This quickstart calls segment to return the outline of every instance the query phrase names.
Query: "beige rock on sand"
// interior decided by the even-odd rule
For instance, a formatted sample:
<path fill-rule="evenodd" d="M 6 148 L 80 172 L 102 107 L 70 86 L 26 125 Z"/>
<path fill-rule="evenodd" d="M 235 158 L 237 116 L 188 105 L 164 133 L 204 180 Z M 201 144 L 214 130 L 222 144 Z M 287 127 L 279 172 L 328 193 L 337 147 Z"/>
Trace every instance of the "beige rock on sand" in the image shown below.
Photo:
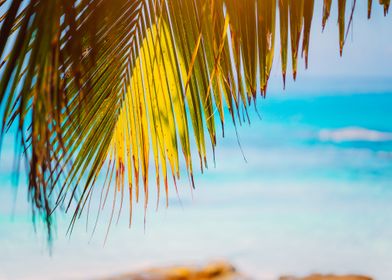
<path fill-rule="evenodd" d="M 342 276 L 334 275 L 326 275 L 315 274 L 305 277 L 300 277 L 286 276 L 280 277 L 280 279 L 278 280 L 374 280 L 371 278 L 366 276 L 354 275 L 340 275 Z"/>
<path fill-rule="evenodd" d="M 181 266 L 162 268 L 150 269 L 136 273 L 127 274 L 116 277 L 103 278 L 109 280 L 264 280 L 251 277 L 246 277 L 238 272 L 236 270 L 232 265 L 226 262 L 215 262 L 217 263 L 212 263 L 205 266 Z M 372 278 L 358 275 L 344 275 L 340 276 L 336 275 L 328 275 L 314 274 L 306 277 L 283 276 L 278 279 L 281 280 L 373 280 Z"/>
<path fill-rule="evenodd" d="M 135 273 L 109 278 L 105 278 L 111 280 L 248 280 L 251 278 L 247 278 L 239 274 L 233 266 L 228 263 L 224 262 L 218 262 L 209 264 L 203 267 L 189 267 L 181 266 L 164 268 L 154 269 L 150 269 L 139 273 Z"/>

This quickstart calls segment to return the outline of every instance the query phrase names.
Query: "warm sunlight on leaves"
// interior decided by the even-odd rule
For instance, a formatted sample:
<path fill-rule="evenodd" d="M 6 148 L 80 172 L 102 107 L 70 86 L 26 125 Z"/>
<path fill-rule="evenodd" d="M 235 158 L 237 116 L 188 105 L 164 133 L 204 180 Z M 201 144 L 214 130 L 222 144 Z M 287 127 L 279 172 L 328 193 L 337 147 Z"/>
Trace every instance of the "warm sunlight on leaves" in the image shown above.
<path fill-rule="evenodd" d="M 193 187 L 194 160 L 203 171 L 207 166 L 207 152 L 209 145 L 214 152 L 219 122 L 223 135 L 226 118 L 223 108 L 228 108 L 230 120 L 236 125 L 248 121 L 248 108 L 258 95 L 266 96 L 276 47 L 275 38 L 280 35 L 280 50 L 282 74 L 285 82 L 290 49 L 293 78 L 296 79 L 299 54 L 303 54 L 307 67 L 314 6 L 314 0 L 194 0 L 135 0 L 87 1 L 74 0 L 32 1 L 9 0 L 1 2 L 0 56 L 1 60 L 0 73 L 1 139 L 7 130 L 13 130 L 21 147 L 17 156 L 23 159 L 28 173 L 29 192 L 34 212 L 43 215 L 50 232 L 51 214 L 58 208 L 74 211 L 71 228 L 87 206 L 99 178 L 106 179 L 101 194 L 103 205 L 109 192 L 119 193 L 122 202 L 127 192 L 131 201 L 138 201 L 142 190 L 144 194 L 144 206 L 147 207 L 149 189 L 156 184 L 158 194 L 164 193 L 168 205 L 169 178 L 176 185 L 183 159 L 190 183 Z M 337 41 L 342 52 L 355 5 L 349 7 L 346 0 L 337 0 L 339 37 Z M 324 28 L 333 6 L 331 0 L 324 0 L 322 27 Z M 386 15 L 390 1 L 380 1 Z M 191 143 L 196 145 L 197 155 L 191 155 Z M 156 181 L 149 182 L 150 172 L 155 173 Z M 372 1 L 368 1 L 368 16 L 371 14 Z"/>

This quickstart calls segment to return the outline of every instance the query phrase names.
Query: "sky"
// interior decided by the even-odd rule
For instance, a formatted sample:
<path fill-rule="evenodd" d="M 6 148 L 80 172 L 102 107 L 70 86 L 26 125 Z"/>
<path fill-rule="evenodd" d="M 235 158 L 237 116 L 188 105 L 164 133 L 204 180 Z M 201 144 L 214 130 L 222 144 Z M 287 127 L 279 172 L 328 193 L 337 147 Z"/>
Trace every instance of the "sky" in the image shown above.
<path fill-rule="evenodd" d="M 390 91 L 392 87 L 391 81 L 392 77 L 391 65 L 392 59 L 392 36 L 391 32 L 392 16 L 383 17 L 383 8 L 376 2 L 373 3 L 372 19 L 367 20 L 367 1 L 357 1 L 352 27 L 344 48 L 343 57 L 339 57 L 339 52 L 337 16 L 337 1 L 332 2 L 334 6 L 324 31 L 322 32 L 321 22 L 322 14 L 322 1 L 316 1 L 310 39 L 309 56 L 309 69 L 305 71 L 304 61 L 300 59 L 298 76 L 296 83 L 288 78 L 287 93 L 294 92 L 298 93 L 320 91 L 332 90 L 338 92 L 352 91 L 365 92 L 369 90 L 382 92 Z M 281 87 L 280 58 L 277 54 L 272 71 L 269 87 L 274 93 L 280 91 Z M 350 10 L 350 1 L 347 3 L 347 14 Z"/>

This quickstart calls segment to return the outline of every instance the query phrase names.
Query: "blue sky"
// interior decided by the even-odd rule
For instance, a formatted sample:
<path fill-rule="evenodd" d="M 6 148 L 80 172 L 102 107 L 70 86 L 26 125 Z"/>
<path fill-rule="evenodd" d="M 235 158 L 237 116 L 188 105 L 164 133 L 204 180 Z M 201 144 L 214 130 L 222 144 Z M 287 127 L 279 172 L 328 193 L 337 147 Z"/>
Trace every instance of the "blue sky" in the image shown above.
<path fill-rule="evenodd" d="M 367 9 L 367 1 L 356 1 L 357 3 L 352 28 L 344 49 L 343 57 L 339 57 L 337 14 L 337 10 L 335 6 L 332 12 L 324 32 L 322 34 L 320 21 L 322 10 L 321 1 L 316 1 L 315 12 L 311 37 L 310 58 L 310 69 L 301 76 L 330 76 L 363 77 L 392 77 L 391 65 L 392 59 L 392 38 L 391 34 L 392 16 L 382 17 L 383 8 L 374 0 L 372 18 L 369 20 L 366 19 Z M 350 5 L 348 0 L 347 10 L 349 11 Z M 334 1 L 333 5 L 338 5 Z"/>
<path fill-rule="evenodd" d="M 376 91 L 382 92 L 391 91 L 392 87 L 392 73 L 391 69 L 392 57 L 392 37 L 391 32 L 392 20 L 391 16 L 384 17 L 382 8 L 377 1 L 373 1 L 372 19 L 367 20 L 367 1 L 357 1 L 352 28 L 343 51 L 343 56 L 339 57 L 339 52 L 337 16 L 337 1 L 333 2 L 334 6 L 324 32 L 322 32 L 321 22 L 322 8 L 322 1 L 316 1 L 311 34 L 309 56 L 309 69 L 305 71 L 304 61 L 300 59 L 299 70 L 296 84 L 289 77 L 286 91 L 299 93 L 313 91 L 314 95 L 314 87 L 322 87 L 327 91 L 334 89 L 337 93 L 356 90 L 359 92 Z M 277 53 L 271 76 L 270 87 L 273 92 L 278 91 L 281 87 L 280 59 Z M 351 6 L 349 0 L 346 8 L 348 14 Z"/>

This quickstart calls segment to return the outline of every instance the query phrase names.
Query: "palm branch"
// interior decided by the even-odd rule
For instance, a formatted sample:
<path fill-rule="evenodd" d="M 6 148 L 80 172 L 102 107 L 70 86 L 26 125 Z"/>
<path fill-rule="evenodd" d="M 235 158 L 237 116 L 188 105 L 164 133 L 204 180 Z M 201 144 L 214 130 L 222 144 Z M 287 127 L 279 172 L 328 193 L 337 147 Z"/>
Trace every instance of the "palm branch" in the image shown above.
<path fill-rule="evenodd" d="M 0 72 L 1 140 L 7 131 L 14 131 L 19 152 L 16 157 L 18 162 L 23 161 L 28 174 L 29 197 L 33 211 L 43 217 L 50 234 L 52 214 L 58 207 L 74 211 L 70 230 L 91 199 L 99 178 L 104 178 L 104 185 L 100 188 L 103 205 L 110 190 L 121 197 L 121 206 L 126 193 L 130 202 L 130 220 L 132 216 L 132 203 L 139 200 L 139 192 L 144 194 L 144 208 L 149 204 L 148 194 L 151 185 L 156 185 L 158 196 L 163 191 L 168 205 L 169 179 L 176 185 L 183 162 L 192 187 L 194 165 L 207 168 L 207 147 L 215 148 L 218 126 L 224 134 L 224 125 L 228 119 L 236 125 L 248 121 L 248 109 L 258 95 L 265 97 L 275 51 L 275 37 L 279 28 L 282 77 L 285 82 L 289 49 L 291 46 L 292 74 L 296 77 L 298 56 L 302 51 L 307 67 L 310 35 L 315 0 L 50 0 L 2 0 L 0 4 L 1 13 L 0 50 L 1 65 Z M 355 0 L 347 22 L 346 0 L 338 0 L 339 49 L 341 55 L 355 6 Z M 322 26 L 326 24 L 332 5 L 332 0 L 324 0 Z M 379 0 L 386 15 L 390 0 Z M 155 183 L 149 183 L 151 169 L 155 169 Z M 196 155 L 192 155 L 190 147 L 196 145 Z M 372 4 L 369 0 L 368 13 L 370 18 Z"/>

